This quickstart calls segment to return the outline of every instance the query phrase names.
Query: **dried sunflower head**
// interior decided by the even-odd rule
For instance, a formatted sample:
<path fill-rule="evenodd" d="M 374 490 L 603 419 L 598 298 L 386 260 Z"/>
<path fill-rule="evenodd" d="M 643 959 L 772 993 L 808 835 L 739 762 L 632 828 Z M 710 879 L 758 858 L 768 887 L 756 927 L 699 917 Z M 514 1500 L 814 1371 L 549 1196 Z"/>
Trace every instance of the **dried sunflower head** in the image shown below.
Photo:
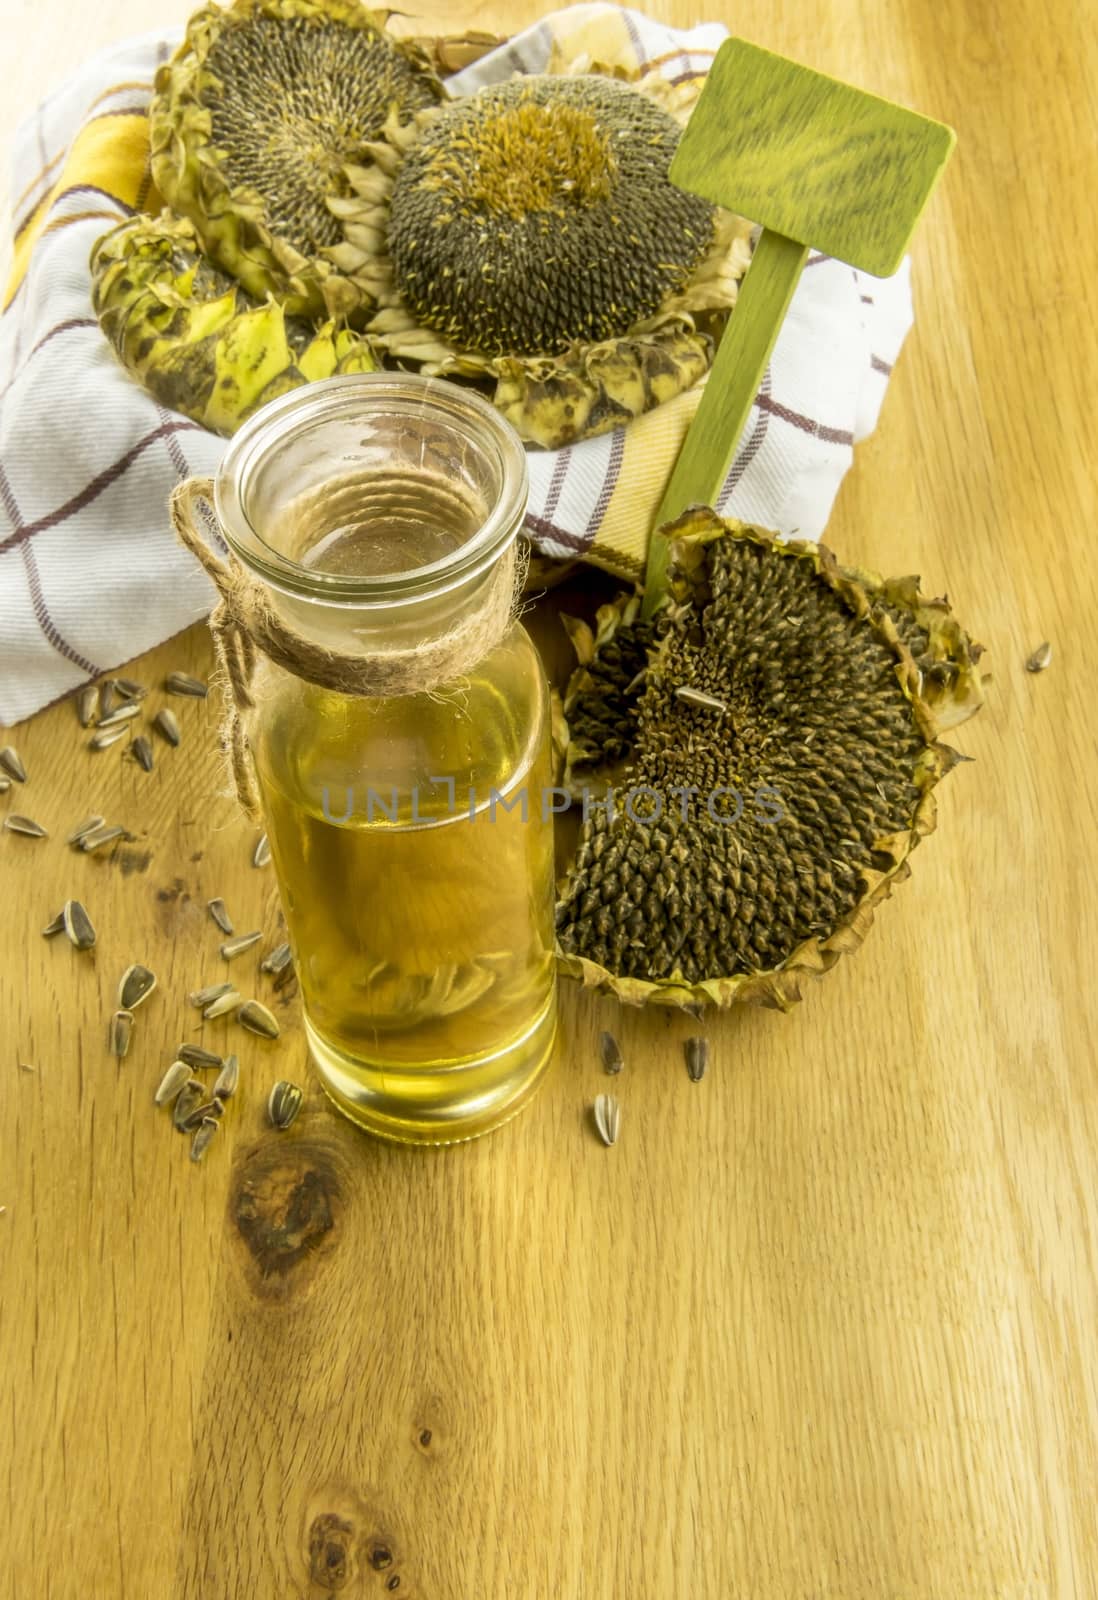
<path fill-rule="evenodd" d="M 568 782 L 611 800 L 588 803 L 579 845 L 558 906 L 558 942 L 563 969 L 628 1001 L 683 1005 L 747 1001 L 785 1008 L 799 997 L 805 977 L 824 971 L 865 937 L 874 908 L 908 872 L 907 856 L 935 822 L 933 787 L 959 757 L 938 741 L 925 666 L 941 666 L 933 691 L 942 720 L 956 722 L 979 704 L 978 653 L 940 601 L 926 602 L 913 579 L 892 585 L 842 569 L 824 547 L 789 542 L 696 508 L 666 530 L 674 537 L 670 604 L 650 623 L 638 624 L 631 599 L 600 612 L 598 634 L 574 627 L 582 661 L 568 693 Z"/>
<path fill-rule="evenodd" d="M 253 410 L 293 387 L 338 373 L 374 370 L 378 364 L 369 340 L 330 321 L 319 327 L 289 316 L 274 301 L 257 302 L 202 255 L 192 224 L 165 211 L 158 219 L 138 215 L 115 228 L 96 243 L 91 259 L 93 305 L 104 331 L 124 365 L 163 404 L 220 433 L 231 433 Z"/>
<path fill-rule="evenodd" d="M 326 202 L 348 192 L 344 164 L 362 162 L 391 119 L 395 127 L 444 93 L 420 51 L 385 34 L 380 19 L 355 0 L 237 0 L 228 8 L 206 4 L 191 17 L 183 46 L 158 74 L 149 117 L 153 176 L 169 205 L 194 223 L 206 252 L 259 299 L 273 292 L 291 315 L 363 315 L 364 295 L 332 265 L 330 251 L 342 233 Z"/>
<path fill-rule="evenodd" d="M 372 166 L 348 169 L 355 196 L 331 202 L 347 234 L 332 256 L 342 271 L 379 303 L 371 328 L 395 359 L 419 362 L 426 371 L 493 382 L 496 403 L 525 439 L 552 448 L 605 431 L 688 388 L 704 374 L 748 260 L 749 224 L 672 185 L 667 174 L 681 130 L 661 80 L 651 75 L 632 83 L 593 71 L 521 77 L 422 113 L 403 130 L 390 126 L 388 144 L 371 146 Z"/>

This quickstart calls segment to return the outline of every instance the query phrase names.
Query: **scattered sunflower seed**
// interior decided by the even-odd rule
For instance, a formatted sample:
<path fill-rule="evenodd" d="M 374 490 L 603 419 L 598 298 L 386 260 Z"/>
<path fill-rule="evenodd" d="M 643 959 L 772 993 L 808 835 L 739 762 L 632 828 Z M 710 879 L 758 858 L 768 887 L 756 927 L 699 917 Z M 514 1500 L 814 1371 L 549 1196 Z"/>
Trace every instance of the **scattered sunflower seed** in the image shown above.
<path fill-rule="evenodd" d="M 615 1037 L 609 1031 L 604 1031 L 600 1034 L 599 1047 L 603 1067 L 607 1074 L 613 1075 L 621 1072 L 624 1064 L 619 1044 Z"/>
<path fill-rule="evenodd" d="M 100 720 L 109 715 L 113 704 L 113 683 L 107 678 L 100 683 L 98 693 L 98 715 Z"/>
<path fill-rule="evenodd" d="M 284 1131 L 290 1127 L 299 1112 L 303 1099 L 303 1092 L 299 1086 L 287 1080 L 281 1080 L 272 1087 L 267 1106 L 269 1120 L 274 1127 L 280 1131 Z"/>
<path fill-rule="evenodd" d="M 700 1036 L 692 1036 L 685 1042 L 684 1051 L 687 1071 L 691 1081 L 698 1082 L 703 1078 L 707 1069 L 709 1052 L 707 1039 Z"/>
<path fill-rule="evenodd" d="M 154 766 L 154 755 L 152 746 L 148 738 L 144 735 L 139 735 L 132 742 L 129 752 L 146 773 L 151 772 Z"/>
<path fill-rule="evenodd" d="M 10 831 L 30 837 L 41 838 L 48 837 L 48 831 L 33 819 L 17 814 L 11 814 L 4 818 L 4 827 Z"/>
<path fill-rule="evenodd" d="M 96 941 L 96 932 L 86 910 L 80 902 L 71 899 L 66 902 L 62 912 L 65 932 L 76 949 L 85 950 L 92 948 Z"/>
<path fill-rule="evenodd" d="M 78 846 L 89 833 L 103 826 L 105 819 L 98 815 L 89 815 L 66 838 L 66 844 Z"/>
<path fill-rule="evenodd" d="M 679 687 L 674 690 L 675 697 L 681 702 L 689 706 L 723 712 L 728 711 L 727 703 L 723 700 L 699 690 L 688 687 Z"/>
<path fill-rule="evenodd" d="M 189 1079 L 189 1071 L 185 1062 L 177 1059 L 167 1069 L 155 1093 L 154 1102 L 157 1106 L 167 1104 L 175 1099 Z"/>
<path fill-rule="evenodd" d="M 124 724 L 120 726 L 106 727 L 103 731 L 97 732 L 89 742 L 89 749 L 96 751 L 102 751 L 128 735 L 128 727 Z"/>
<path fill-rule="evenodd" d="M 120 1009 L 113 1015 L 110 1030 L 110 1043 L 112 1052 L 118 1059 L 124 1059 L 128 1052 L 131 1042 L 134 1024 L 134 1016 L 132 1010 Z"/>
<path fill-rule="evenodd" d="M 620 1103 L 614 1095 L 604 1093 L 596 1096 L 593 1109 L 595 1126 L 605 1146 L 611 1146 L 617 1142 L 620 1133 L 621 1117 Z"/>
<path fill-rule="evenodd" d="M 233 924 L 222 898 L 216 898 L 207 902 L 207 907 L 213 920 L 221 931 L 228 936 L 232 935 L 234 931 Z"/>
<path fill-rule="evenodd" d="M 190 1151 L 190 1159 L 194 1162 L 201 1162 L 218 1128 L 218 1121 L 216 1117 L 210 1116 L 204 1116 L 195 1132 Z"/>
<path fill-rule="evenodd" d="M 75 701 L 77 717 L 82 728 L 88 728 L 92 723 L 95 717 L 98 699 L 98 691 L 95 685 L 86 685 L 78 694 Z"/>
<path fill-rule="evenodd" d="M 1052 647 L 1050 642 L 1045 641 L 1030 655 L 1025 664 L 1026 670 L 1032 673 L 1038 673 L 1048 668 L 1052 660 Z"/>
<path fill-rule="evenodd" d="M 628 696 L 645 685 L 647 679 L 648 669 L 644 666 L 626 686 L 624 693 Z"/>
<path fill-rule="evenodd" d="M 297 975 L 292 963 L 275 975 L 273 982 L 273 989 L 280 994 L 285 990 L 289 991 L 284 995 L 284 1000 L 289 1000 L 297 991 Z"/>
<path fill-rule="evenodd" d="M 203 1020 L 215 1020 L 220 1017 L 236 1010 L 242 1003 L 242 995 L 232 985 L 203 1009 Z"/>
<path fill-rule="evenodd" d="M 254 867 L 261 868 L 269 864 L 271 859 L 271 852 L 268 837 L 265 832 L 258 841 L 253 852 L 252 863 Z"/>
<path fill-rule="evenodd" d="M 0 767 L 8 774 L 10 778 L 22 783 L 27 781 L 26 771 L 16 749 L 12 746 L 0 748 Z"/>
<path fill-rule="evenodd" d="M 21 1071 L 32 1073 L 36 1071 L 36 1069 L 31 1063 L 20 1062 L 19 1065 Z"/>
<path fill-rule="evenodd" d="M 207 1050 L 200 1046 L 189 1043 L 182 1043 L 177 1050 L 177 1058 L 194 1069 L 201 1068 L 221 1067 L 223 1058 L 219 1055 Z"/>
<path fill-rule="evenodd" d="M 236 937 L 222 943 L 220 947 L 220 953 L 225 960 L 230 961 L 259 942 L 262 936 L 261 930 L 257 930 Z"/>
<path fill-rule="evenodd" d="M 187 998 L 191 1004 L 199 1009 L 204 1009 L 233 989 L 233 985 L 227 982 L 209 986 L 190 993 Z"/>
<path fill-rule="evenodd" d="M 130 701 L 125 701 L 108 715 L 100 717 L 98 726 L 100 730 L 115 728 L 126 723 L 140 715 L 140 708 L 137 703 Z"/>
<path fill-rule="evenodd" d="M 181 1086 L 175 1097 L 172 1118 L 174 1126 L 180 1131 L 185 1131 L 185 1123 L 198 1105 L 202 1104 L 205 1097 L 205 1091 L 202 1084 L 192 1079 L 188 1079 Z"/>
<path fill-rule="evenodd" d="M 179 723 L 173 712 L 169 708 L 165 707 L 158 711 L 151 724 L 171 747 L 178 747 L 181 742 L 181 732 Z"/>
<path fill-rule="evenodd" d="M 56 915 L 42 930 L 42 935 L 48 938 L 52 937 L 64 930 L 64 916 L 62 912 Z"/>
<path fill-rule="evenodd" d="M 126 831 L 120 826 L 115 825 L 107 827 L 98 827 L 83 835 L 79 842 L 80 849 L 86 853 L 91 853 L 109 844 L 113 843 L 124 835 Z"/>
<path fill-rule="evenodd" d="M 124 1009 L 133 1010 L 147 998 L 157 986 L 156 976 L 146 967 L 140 964 L 133 964 L 124 972 L 119 985 L 119 1005 Z"/>
<path fill-rule="evenodd" d="M 277 974 L 283 971 L 292 961 L 292 951 L 288 942 L 283 942 L 274 948 L 263 960 L 260 965 L 260 970 L 269 974 Z"/>
<path fill-rule="evenodd" d="M 181 1131 L 190 1132 L 197 1128 L 205 1118 L 210 1117 L 217 1119 L 223 1114 L 223 1108 L 217 1100 L 204 1100 L 194 1107 L 183 1121 Z"/>
<path fill-rule="evenodd" d="M 224 1063 L 213 1086 L 212 1094 L 219 1101 L 230 1098 L 237 1088 L 239 1077 L 239 1064 L 238 1057 L 234 1054 L 230 1054 L 225 1058 Z"/>
<path fill-rule="evenodd" d="M 140 701 L 147 695 L 148 691 L 146 687 L 138 682 L 124 677 L 115 677 L 112 681 L 114 690 L 121 698 L 127 701 Z"/>
<path fill-rule="evenodd" d="M 178 695 L 197 698 L 206 698 L 208 691 L 207 685 L 199 680 L 187 674 L 180 672 L 170 672 L 165 681 L 165 687 L 168 692 Z"/>
<path fill-rule="evenodd" d="M 254 1000 L 250 1000 L 240 1007 L 236 1019 L 244 1027 L 255 1034 L 271 1039 L 279 1037 L 280 1033 L 279 1025 L 275 1017 L 265 1006 Z"/>

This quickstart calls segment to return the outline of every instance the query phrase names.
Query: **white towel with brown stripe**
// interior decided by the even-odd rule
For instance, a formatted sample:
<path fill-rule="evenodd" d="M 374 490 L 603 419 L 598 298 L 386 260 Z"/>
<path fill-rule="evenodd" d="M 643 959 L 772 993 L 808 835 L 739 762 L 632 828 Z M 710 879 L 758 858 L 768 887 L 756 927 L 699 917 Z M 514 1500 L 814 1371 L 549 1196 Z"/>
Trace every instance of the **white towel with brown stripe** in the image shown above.
<path fill-rule="evenodd" d="M 163 409 L 121 369 L 97 325 L 91 308 L 88 257 L 98 236 L 145 204 L 149 194 L 146 111 L 155 69 L 178 43 L 179 34 L 166 32 L 133 40 L 100 54 L 42 104 L 16 135 L 11 165 L 12 273 L 0 322 L 0 723 L 11 724 L 185 628 L 210 611 L 213 587 L 171 534 L 165 503 L 178 480 L 216 469 L 225 443 L 190 420 Z M 875 280 L 825 256 L 810 256 L 719 503 L 727 513 L 808 538 L 821 535 L 856 441 L 871 431 L 913 313 L 907 265 L 891 280 Z M 635 526 L 654 511 L 696 395 L 677 411 L 664 406 L 631 426 L 558 452 L 531 451 L 528 534 L 542 555 L 585 559 L 627 578 L 637 576 Z M 677 32 L 636 12 L 593 4 L 552 14 L 448 81 L 455 94 L 546 67 L 560 28 L 590 27 L 599 39 L 616 30 L 622 55 L 675 81 L 703 76 L 727 31 L 717 23 Z"/>

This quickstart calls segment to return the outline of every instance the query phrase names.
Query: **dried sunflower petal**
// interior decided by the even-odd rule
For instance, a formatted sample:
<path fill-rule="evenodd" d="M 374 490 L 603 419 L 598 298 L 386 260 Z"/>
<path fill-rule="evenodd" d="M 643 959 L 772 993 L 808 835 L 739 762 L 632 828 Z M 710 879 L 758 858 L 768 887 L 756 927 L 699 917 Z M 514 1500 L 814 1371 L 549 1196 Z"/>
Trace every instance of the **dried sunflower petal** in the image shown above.
<path fill-rule="evenodd" d="M 251 412 L 282 393 L 310 381 L 339 373 L 375 370 L 377 361 L 369 341 L 331 321 L 318 328 L 290 316 L 272 299 L 261 304 L 203 259 L 192 224 L 165 212 L 158 218 L 137 215 L 110 231 L 94 247 L 91 260 L 93 304 L 104 332 L 124 365 L 163 404 L 220 433 L 231 433 Z"/>

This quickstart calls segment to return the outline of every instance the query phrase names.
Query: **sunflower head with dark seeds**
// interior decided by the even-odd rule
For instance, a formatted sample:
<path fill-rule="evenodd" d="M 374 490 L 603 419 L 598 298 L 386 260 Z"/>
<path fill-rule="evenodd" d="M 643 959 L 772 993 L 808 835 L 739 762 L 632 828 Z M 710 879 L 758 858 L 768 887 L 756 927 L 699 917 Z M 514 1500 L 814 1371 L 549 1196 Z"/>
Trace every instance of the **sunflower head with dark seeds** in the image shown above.
<path fill-rule="evenodd" d="M 650 76 L 632 83 L 592 71 L 522 76 L 421 114 L 409 128 L 390 133 L 396 156 L 374 147 L 372 167 L 349 171 L 356 198 L 333 202 L 348 237 L 333 253 L 342 270 L 377 300 L 380 311 L 370 327 L 394 358 L 430 372 L 496 384 L 494 399 L 526 440 L 554 448 L 621 424 L 691 386 L 704 374 L 749 258 L 749 224 L 672 185 L 668 174 L 682 126 L 664 103 L 666 85 Z"/>
<path fill-rule="evenodd" d="M 665 298 L 682 290 L 714 239 L 715 207 L 673 186 L 666 175 L 681 131 L 673 117 L 650 99 L 610 78 L 542 76 L 493 87 L 444 109 L 404 161 L 393 184 L 389 243 L 396 287 L 419 321 L 457 347 L 493 355 L 555 355 L 577 341 L 590 343 L 617 337 L 657 312 Z"/>
<path fill-rule="evenodd" d="M 330 252 L 343 235 L 327 201 L 347 192 L 345 165 L 365 160 L 368 145 L 381 137 L 389 120 L 406 121 L 444 92 L 417 51 L 385 34 L 380 20 L 354 0 L 238 0 L 229 9 L 208 5 L 192 16 L 182 48 L 158 74 L 150 118 L 154 178 L 172 209 L 192 220 L 209 255 L 259 298 L 272 291 L 291 314 L 365 314 L 368 302 L 332 266 Z"/>
<path fill-rule="evenodd" d="M 697 510 L 675 525 L 674 599 L 646 640 L 644 675 L 628 715 L 620 661 L 635 667 L 638 653 L 619 640 L 604 684 L 597 657 L 583 671 L 582 693 L 571 698 L 572 784 L 580 788 L 592 774 L 598 702 L 612 695 L 622 723 L 611 743 L 626 765 L 612 807 L 591 806 L 558 910 L 558 940 L 566 969 L 627 999 L 675 1003 L 745 1000 L 783 1006 L 798 998 L 804 975 L 822 970 L 863 938 L 873 906 L 904 873 L 913 844 L 934 826 L 932 787 L 957 757 L 938 742 L 913 651 L 932 649 L 918 613 L 886 604 L 818 546 L 783 544 L 768 535 Z"/>

